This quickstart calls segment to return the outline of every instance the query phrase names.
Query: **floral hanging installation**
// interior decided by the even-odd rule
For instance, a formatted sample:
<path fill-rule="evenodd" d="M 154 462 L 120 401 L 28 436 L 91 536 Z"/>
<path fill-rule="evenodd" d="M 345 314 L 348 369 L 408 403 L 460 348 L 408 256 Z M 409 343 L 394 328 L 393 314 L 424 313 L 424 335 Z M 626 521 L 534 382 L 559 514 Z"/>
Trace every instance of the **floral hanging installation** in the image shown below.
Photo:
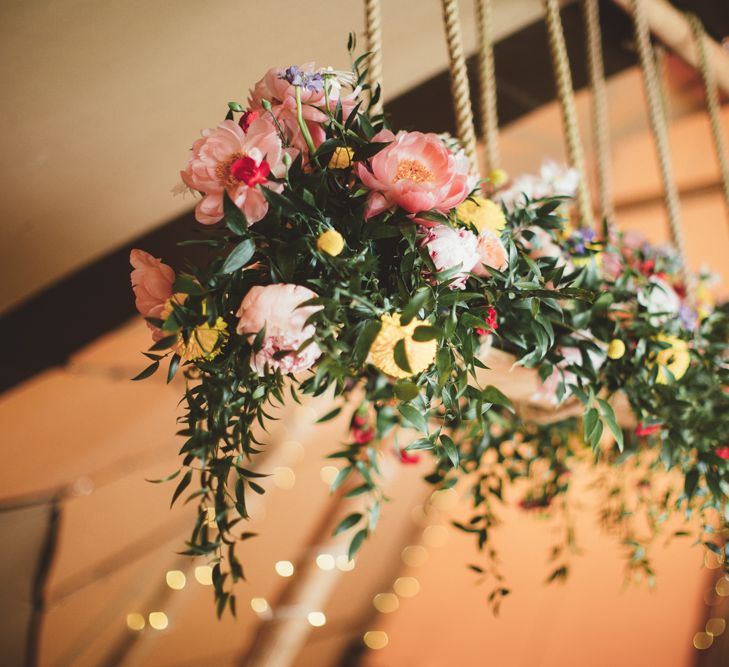
<path fill-rule="evenodd" d="M 471 566 L 496 578 L 492 603 L 505 594 L 489 537 L 505 485 L 541 470 L 521 504 L 525 509 L 550 507 L 569 490 L 569 473 L 576 463 L 628 468 L 641 459 L 645 484 L 657 470 L 676 470 L 683 482 L 654 501 L 650 512 L 706 516 L 697 537 L 718 554 L 726 548 L 721 534 L 729 476 L 729 412 L 726 311 L 711 304 L 705 284 L 693 295 L 677 282 L 673 255 L 613 229 L 589 230 L 574 226 L 569 215 L 575 175 L 548 162 L 538 177 L 522 177 L 498 191 L 494 182 L 481 182 L 469 159 L 450 136 L 390 130 L 384 117 L 367 113 L 378 94 L 364 82 L 361 57 L 349 73 L 306 65 L 270 70 L 250 91 L 246 105 L 230 103 L 226 118 L 195 141 L 181 176 L 185 187 L 199 197 L 194 214 L 204 233 L 184 242 L 209 248 L 209 262 L 178 272 L 142 250 L 131 251 L 132 283 L 138 309 L 151 330 L 150 365 L 134 379 L 148 378 L 163 365 L 169 382 L 179 371 L 186 377 L 180 469 L 165 479 L 177 478 L 173 500 L 185 495 L 200 508 L 185 553 L 210 560 L 218 612 L 235 608 L 233 584 L 244 575 L 235 546 L 250 535 L 243 528 L 249 494 L 265 492 L 265 474 L 253 470 L 256 454 L 277 444 L 260 436 L 270 407 L 329 392 L 333 408 L 321 421 L 348 414 L 347 444 L 331 455 L 342 464 L 331 489 L 347 484 L 347 496 L 364 495 L 367 510 L 346 515 L 336 532 L 350 531 L 350 559 L 376 527 L 383 499 L 378 457 L 394 445 L 404 464 L 426 454 L 435 464 L 427 480 L 440 490 L 464 479 L 473 502 L 473 519 L 457 526 L 474 535 L 491 559 L 487 567 Z M 567 417 L 550 424 L 531 422 L 518 403 L 487 382 L 490 355 L 498 349 L 539 376 L 536 400 L 552 409 L 573 406 Z M 630 559 L 649 568 L 638 540 Z M 566 565 L 558 563 L 551 578 L 565 575 Z"/>

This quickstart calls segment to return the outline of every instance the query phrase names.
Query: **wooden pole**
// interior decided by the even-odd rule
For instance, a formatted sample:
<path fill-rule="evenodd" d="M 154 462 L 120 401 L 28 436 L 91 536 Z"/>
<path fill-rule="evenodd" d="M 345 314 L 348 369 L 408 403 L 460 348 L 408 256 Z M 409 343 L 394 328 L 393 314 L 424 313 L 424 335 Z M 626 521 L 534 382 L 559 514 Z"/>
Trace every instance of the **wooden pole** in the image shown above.
<path fill-rule="evenodd" d="M 651 32 L 655 37 L 693 67 L 698 68 L 699 64 L 699 56 L 689 22 L 686 17 L 666 0 L 644 0 L 646 18 Z M 707 38 L 706 44 L 707 60 L 714 73 L 717 86 L 724 94 L 729 95 L 729 53 L 724 49 L 713 39 Z M 614 0 L 612 1 L 627 13 L 631 12 L 631 5 L 630 0 Z"/>

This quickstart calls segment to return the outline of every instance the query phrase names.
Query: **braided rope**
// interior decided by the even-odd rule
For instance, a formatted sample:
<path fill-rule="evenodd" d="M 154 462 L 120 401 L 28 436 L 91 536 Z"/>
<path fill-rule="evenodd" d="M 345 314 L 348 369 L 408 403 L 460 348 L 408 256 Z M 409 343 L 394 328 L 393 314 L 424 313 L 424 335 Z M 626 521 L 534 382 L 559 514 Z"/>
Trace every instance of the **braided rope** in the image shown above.
<path fill-rule="evenodd" d="M 370 93 L 371 97 L 379 84 L 380 87 L 380 97 L 370 110 L 373 115 L 379 115 L 383 111 L 382 78 L 382 28 L 380 0 L 365 0 L 365 28 L 367 43 L 367 49 L 369 53 L 368 76 L 368 81 L 371 87 Z"/>
<path fill-rule="evenodd" d="M 592 99 L 592 117 L 594 150 L 596 155 L 599 204 L 602 216 L 610 223 L 614 220 L 614 212 L 609 142 L 609 125 L 607 95 L 605 79 L 598 0 L 583 0 L 582 8 L 587 42 L 587 56 Z"/>
<path fill-rule="evenodd" d="M 493 21 L 492 0 L 476 0 L 476 18 L 478 33 L 479 49 L 478 53 L 480 98 L 481 106 L 480 122 L 482 135 L 484 143 L 485 166 L 484 173 L 488 175 L 501 165 L 498 131 L 497 94 L 495 72 L 495 65 L 493 43 Z"/>
<path fill-rule="evenodd" d="M 579 180 L 577 190 L 577 201 L 580 219 L 580 227 L 593 227 L 593 218 L 586 176 L 583 150 L 577 121 L 571 75 L 561 20 L 558 0 L 544 0 L 550 50 L 555 76 L 557 91 L 557 95 L 561 111 L 566 143 L 568 161 L 577 172 Z"/>
<path fill-rule="evenodd" d="M 706 35 L 702 23 L 694 14 L 688 14 L 687 18 L 693 32 L 697 48 L 699 69 L 705 90 L 706 103 L 716 155 L 719 167 L 723 192 L 728 214 L 729 212 L 729 162 L 727 158 L 727 150 L 719 113 L 719 102 L 714 74 L 708 62 L 706 51 Z"/>
<path fill-rule="evenodd" d="M 689 294 L 693 294 L 693 278 L 689 275 L 686 263 L 687 255 L 681 215 L 679 196 L 672 169 L 670 158 L 666 118 L 661 100 L 655 62 L 642 0 L 631 0 L 632 18 L 634 26 L 636 43 L 642 71 L 650 125 L 654 138 L 665 195 L 665 201 L 671 238 L 678 252 L 679 266 L 679 276 L 687 288 Z"/>
<path fill-rule="evenodd" d="M 456 122 L 457 134 L 465 152 L 476 168 L 477 166 L 476 141 L 468 78 L 458 11 L 458 5 L 457 0 L 442 0 L 443 15 L 449 58 L 451 86 Z"/>

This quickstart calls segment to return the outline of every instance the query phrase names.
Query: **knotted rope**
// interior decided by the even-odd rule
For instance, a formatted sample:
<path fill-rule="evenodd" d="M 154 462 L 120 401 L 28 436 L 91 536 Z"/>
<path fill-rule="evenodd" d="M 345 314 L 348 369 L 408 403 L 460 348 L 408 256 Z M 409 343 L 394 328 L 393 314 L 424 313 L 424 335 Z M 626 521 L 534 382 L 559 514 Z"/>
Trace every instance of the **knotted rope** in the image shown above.
<path fill-rule="evenodd" d="M 480 93 L 480 119 L 481 131 L 484 144 L 484 174 L 488 175 L 494 170 L 501 167 L 498 132 L 497 95 L 493 41 L 493 21 L 492 0 L 476 0 L 476 19 L 479 45 L 478 54 L 478 65 Z"/>
<path fill-rule="evenodd" d="M 587 59 L 592 99 L 592 114 L 593 140 L 596 159 L 599 203 L 601 215 L 611 224 L 614 219 L 614 211 L 609 140 L 609 121 L 600 24 L 598 0 L 582 0 L 583 16 L 587 42 Z"/>
<path fill-rule="evenodd" d="M 443 15 L 449 59 L 451 86 L 456 122 L 457 134 L 464 151 L 476 168 L 477 165 L 476 141 L 468 78 L 459 17 L 457 0 L 442 0 Z"/>
<path fill-rule="evenodd" d="M 698 64 L 705 91 L 706 103 L 716 155 L 720 172 L 720 176 L 726 207 L 729 214 L 729 162 L 727 158 L 727 150 L 725 140 L 725 136 L 722 131 L 719 109 L 719 103 L 716 84 L 713 71 L 709 64 L 706 51 L 706 33 L 700 20 L 694 14 L 688 14 L 687 17 L 694 36 L 698 55 Z"/>
<path fill-rule="evenodd" d="M 649 30 L 642 0 L 631 0 L 632 17 L 637 48 L 642 72 L 650 126 L 654 138 L 665 195 L 665 200 L 671 238 L 677 250 L 679 262 L 679 277 L 687 288 L 688 294 L 693 294 L 693 280 L 687 269 L 686 261 L 687 255 L 678 192 L 673 173 L 670 157 L 666 118 L 661 100 L 654 59 L 650 41 Z"/>
<path fill-rule="evenodd" d="M 561 20 L 558 0 L 544 0 L 550 51 L 554 70 L 557 93 L 564 129 L 568 161 L 578 174 L 577 200 L 581 227 L 593 227 L 593 218 L 585 169 L 583 149 L 577 121 L 571 75 Z"/>
<path fill-rule="evenodd" d="M 376 103 L 372 105 L 370 110 L 373 115 L 378 115 L 382 113 L 383 109 L 382 80 L 382 28 L 380 0 L 365 0 L 365 28 L 367 44 L 367 49 L 369 53 L 368 76 L 368 81 L 371 87 L 369 95 L 373 96 L 379 84 L 380 87 L 380 96 Z"/>

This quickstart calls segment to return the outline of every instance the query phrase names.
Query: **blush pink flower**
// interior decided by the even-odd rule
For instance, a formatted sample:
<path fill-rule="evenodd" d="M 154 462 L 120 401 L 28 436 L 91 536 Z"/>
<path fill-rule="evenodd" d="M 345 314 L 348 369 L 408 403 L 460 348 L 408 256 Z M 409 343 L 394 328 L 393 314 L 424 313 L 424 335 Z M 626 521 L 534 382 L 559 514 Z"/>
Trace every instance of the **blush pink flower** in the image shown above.
<path fill-rule="evenodd" d="M 285 175 L 284 151 L 277 130 L 269 119 L 257 118 L 249 124 L 246 132 L 233 120 L 225 120 L 216 128 L 203 130 L 202 137 L 194 143 L 186 168 L 181 173 L 182 180 L 189 188 L 201 192 L 203 196 L 195 210 L 196 220 L 205 225 L 215 224 L 223 218 L 224 191 L 244 214 L 249 225 L 261 220 L 269 208 L 261 186 L 280 193 L 284 185 L 268 181 L 269 173 L 279 178 Z"/>
<path fill-rule="evenodd" d="M 284 374 L 301 372 L 311 367 L 321 355 L 322 351 L 316 343 L 311 343 L 302 350 L 298 351 L 299 347 L 315 334 L 315 326 L 305 323 L 308 318 L 322 308 L 321 306 L 299 306 L 306 301 L 318 297 L 315 292 L 302 286 L 290 284 L 272 284 L 274 285 L 252 287 L 243 299 L 237 313 L 239 321 L 236 327 L 237 333 L 248 336 L 251 341 L 265 325 L 265 334 L 262 348 L 251 357 L 251 368 L 260 375 L 264 375 L 266 367 L 271 371 L 279 369 Z M 275 358 L 276 352 L 289 351 L 284 357 Z"/>
<path fill-rule="evenodd" d="M 508 265 L 506 251 L 501 241 L 498 236 L 488 229 L 484 229 L 479 234 L 477 238 L 477 250 L 479 258 L 476 264 L 472 270 L 473 273 L 479 276 L 485 276 L 489 275 L 489 268 L 501 271 L 505 269 Z"/>
<path fill-rule="evenodd" d="M 439 224 L 432 227 L 428 228 L 422 242 L 433 262 L 438 272 L 444 271 L 458 267 L 461 269 L 449 285 L 451 289 L 464 289 L 469 274 L 480 260 L 477 237 L 468 229 L 455 229 L 447 225 Z"/>
<path fill-rule="evenodd" d="M 164 319 L 165 308 L 173 293 L 172 287 L 176 276 L 172 268 L 143 250 L 133 249 L 130 253 L 130 262 L 133 268 L 131 275 L 131 283 L 135 298 L 135 305 L 140 314 L 146 318 Z M 155 341 L 160 340 L 164 334 L 159 328 L 147 323 Z"/>
<path fill-rule="evenodd" d="M 307 146 L 297 119 L 296 94 L 295 86 L 283 77 L 285 70 L 278 68 L 271 68 L 250 92 L 248 102 L 250 109 L 262 114 L 266 113 L 261 102 L 266 99 L 271 105 L 271 111 L 285 131 L 292 145 L 303 152 L 307 152 Z M 312 87 L 300 86 L 300 93 L 302 108 L 302 116 L 310 132 L 314 145 L 318 147 L 326 138 L 322 124 L 328 121 L 328 116 L 325 112 L 326 100 L 324 86 Z M 341 95 L 341 87 L 336 79 L 330 79 L 328 96 L 330 109 L 336 109 L 337 101 L 341 101 L 343 116 L 345 121 L 358 102 L 359 88 L 346 95 Z M 306 75 L 317 71 L 315 64 L 310 62 L 295 68 Z"/>
<path fill-rule="evenodd" d="M 412 214 L 434 210 L 444 214 L 464 201 L 470 193 L 470 164 L 465 155 L 455 155 L 436 134 L 426 134 L 418 132 L 399 132 L 396 136 L 390 130 L 382 130 L 373 137 L 372 142 L 391 142 L 369 160 L 369 168 L 361 162 L 356 165 L 357 173 L 363 184 L 371 191 L 364 216 L 368 219 L 396 206 Z"/>

